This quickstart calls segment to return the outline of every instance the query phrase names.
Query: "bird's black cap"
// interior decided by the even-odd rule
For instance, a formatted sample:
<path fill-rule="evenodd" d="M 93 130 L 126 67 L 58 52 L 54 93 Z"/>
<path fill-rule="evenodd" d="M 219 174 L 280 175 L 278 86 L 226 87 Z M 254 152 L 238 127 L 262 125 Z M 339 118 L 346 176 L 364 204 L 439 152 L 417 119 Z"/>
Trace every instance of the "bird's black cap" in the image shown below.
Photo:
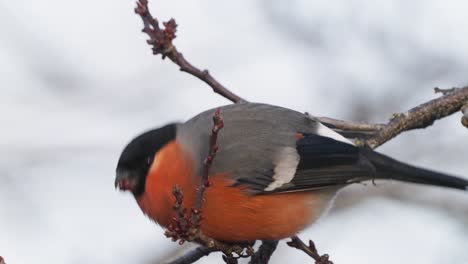
<path fill-rule="evenodd" d="M 148 131 L 136 137 L 125 147 L 120 156 L 116 170 L 115 188 L 119 187 L 122 190 L 130 190 L 136 197 L 144 193 L 146 177 L 155 155 L 161 148 L 171 141 L 175 139 L 177 124 L 169 124 L 160 128 Z"/>

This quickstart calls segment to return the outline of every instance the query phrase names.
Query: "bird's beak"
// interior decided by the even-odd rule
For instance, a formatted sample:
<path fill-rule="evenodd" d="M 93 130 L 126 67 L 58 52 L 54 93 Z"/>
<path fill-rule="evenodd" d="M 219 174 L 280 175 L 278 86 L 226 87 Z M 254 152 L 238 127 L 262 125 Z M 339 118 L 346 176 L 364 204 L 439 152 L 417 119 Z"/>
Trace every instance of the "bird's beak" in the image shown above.
<path fill-rule="evenodd" d="M 115 183 L 114 183 L 116 190 L 117 188 L 122 191 L 126 191 L 130 190 L 131 191 L 134 189 L 135 185 L 134 179 L 131 177 L 131 173 L 129 171 L 121 170 L 117 170 L 116 175 Z"/>

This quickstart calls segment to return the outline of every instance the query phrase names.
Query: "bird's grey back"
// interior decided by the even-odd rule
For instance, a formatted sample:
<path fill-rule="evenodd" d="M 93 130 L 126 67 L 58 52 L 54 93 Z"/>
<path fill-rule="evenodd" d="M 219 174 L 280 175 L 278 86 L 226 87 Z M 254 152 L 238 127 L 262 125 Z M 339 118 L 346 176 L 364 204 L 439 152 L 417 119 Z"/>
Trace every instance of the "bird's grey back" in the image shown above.
<path fill-rule="evenodd" d="M 294 135 L 298 132 L 307 133 L 315 133 L 319 123 L 305 114 L 285 108 L 265 104 L 253 103 L 241 103 L 221 107 L 221 114 L 224 120 L 224 128 L 219 132 L 218 139 L 219 150 L 209 173 L 230 173 L 235 180 L 241 179 L 248 182 L 250 180 L 271 182 L 271 171 L 275 168 L 272 163 L 275 159 L 279 149 L 286 147 L 295 147 L 297 139 Z M 212 118 L 216 109 L 211 109 L 196 116 L 178 127 L 177 134 L 177 139 L 194 161 L 196 175 L 201 175 L 204 160 L 208 154 L 209 138 L 213 124 Z"/>

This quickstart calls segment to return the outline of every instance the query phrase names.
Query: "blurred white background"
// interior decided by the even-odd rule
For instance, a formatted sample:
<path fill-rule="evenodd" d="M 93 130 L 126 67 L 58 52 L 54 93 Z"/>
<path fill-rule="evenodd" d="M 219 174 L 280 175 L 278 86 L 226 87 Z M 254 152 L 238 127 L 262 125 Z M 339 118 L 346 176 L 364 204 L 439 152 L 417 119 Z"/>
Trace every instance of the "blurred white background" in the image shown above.
<path fill-rule="evenodd" d="M 133 12 L 134 2 L 109 0 L 96 1 L 30 0 L 14 1 L 0 0 L 0 178 L 0 254 L 9 263 L 160 263 L 180 248 L 163 236 L 163 230 L 146 219 L 131 196 L 116 192 L 113 187 L 114 170 L 120 151 L 131 138 L 144 130 L 170 122 L 186 120 L 200 111 L 229 102 L 214 93 L 202 82 L 178 70 L 174 64 L 153 56 L 141 29 L 141 21 Z M 434 97 L 432 87 L 462 86 L 468 83 L 468 21 L 466 17 L 468 2 L 460 0 L 391 1 L 377 0 L 305 0 L 167 1 L 149 1 L 153 14 L 164 20 L 174 17 L 180 25 L 176 45 L 192 63 L 209 70 L 221 82 L 248 100 L 276 104 L 318 115 L 345 119 L 385 122 L 393 112 L 404 111 Z M 317 224 L 301 233 L 301 237 L 313 239 L 321 252 L 330 254 L 334 263 L 468 263 L 468 193 L 445 189 L 387 182 L 372 186 L 351 186 L 336 200 L 336 207 Z M 467 131 L 459 123 L 460 115 L 456 114 L 425 130 L 407 133 L 381 147 L 380 151 L 413 164 L 468 177 Z M 274 255 L 272 263 L 312 263 L 305 255 L 282 244 Z M 213 255 L 199 263 L 221 263 L 220 255 Z"/>

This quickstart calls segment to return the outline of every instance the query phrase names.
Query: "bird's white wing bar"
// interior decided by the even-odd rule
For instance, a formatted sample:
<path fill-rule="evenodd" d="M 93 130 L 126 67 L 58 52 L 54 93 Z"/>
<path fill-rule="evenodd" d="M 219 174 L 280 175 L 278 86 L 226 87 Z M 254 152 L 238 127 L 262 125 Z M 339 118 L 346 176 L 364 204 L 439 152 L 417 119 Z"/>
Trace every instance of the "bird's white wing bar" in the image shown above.
<path fill-rule="evenodd" d="M 285 147 L 280 150 L 275 163 L 274 175 L 273 176 L 274 181 L 269 184 L 263 191 L 272 191 L 283 186 L 285 184 L 290 183 L 293 179 L 296 173 L 297 167 L 300 161 L 300 157 L 296 149 L 292 147 Z M 351 141 L 322 124 L 317 122 L 316 132 L 318 135 L 330 138 L 345 143 L 355 145 Z"/>
<path fill-rule="evenodd" d="M 318 135 L 331 138 L 341 142 L 350 144 L 355 145 L 353 142 L 336 132 L 322 124 L 322 123 L 317 122 L 317 128 L 316 126 L 317 131 L 316 132 Z"/>
<path fill-rule="evenodd" d="M 287 183 L 291 182 L 291 181 L 296 173 L 296 170 L 300 160 L 300 157 L 296 149 L 292 147 L 283 147 L 278 153 L 275 163 L 274 173 L 273 177 L 274 181 L 269 184 L 263 191 L 272 191 L 282 186 Z"/>

